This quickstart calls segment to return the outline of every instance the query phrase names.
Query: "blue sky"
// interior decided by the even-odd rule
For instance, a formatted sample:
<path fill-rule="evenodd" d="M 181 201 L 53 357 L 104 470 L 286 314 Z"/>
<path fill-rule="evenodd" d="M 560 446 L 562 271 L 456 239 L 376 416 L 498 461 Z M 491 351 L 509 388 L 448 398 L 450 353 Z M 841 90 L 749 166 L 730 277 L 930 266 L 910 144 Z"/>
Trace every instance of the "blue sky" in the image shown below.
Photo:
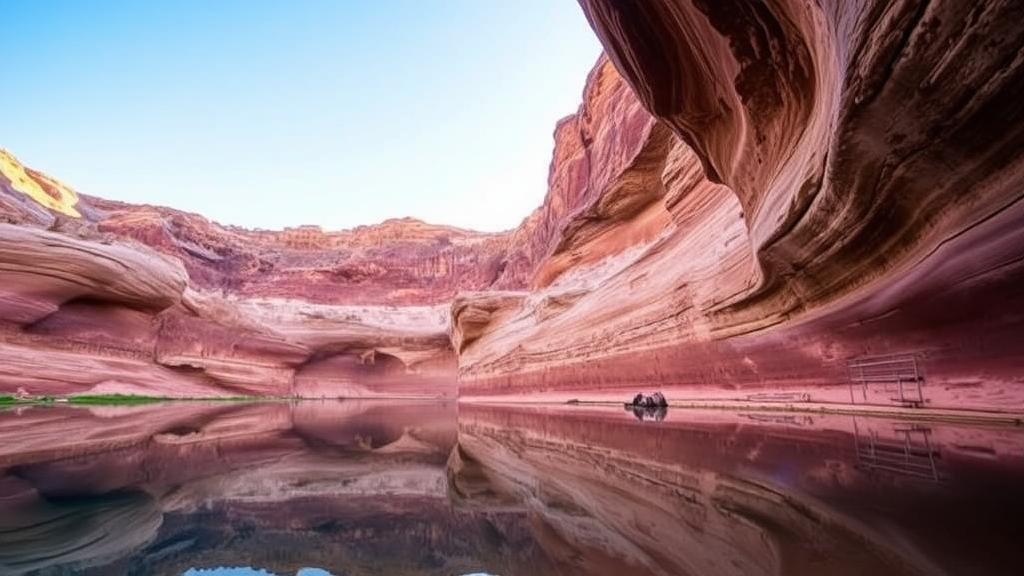
<path fill-rule="evenodd" d="M 84 193 L 133 202 L 159 204 L 200 213 L 222 223 L 268 228 L 314 223 L 334 230 L 404 216 L 484 230 L 511 229 L 544 199 L 555 120 L 576 110 L 587 74 L 601 50 L 577 3 L 570 0 L 472 0 L 260 1 L 256 0 L 100 1 L 0 0 L 3 27 L 0 48 L 5 86 L 0 95 L 3 118 L 0 143 L 26 163 L 59 178 Z"/>

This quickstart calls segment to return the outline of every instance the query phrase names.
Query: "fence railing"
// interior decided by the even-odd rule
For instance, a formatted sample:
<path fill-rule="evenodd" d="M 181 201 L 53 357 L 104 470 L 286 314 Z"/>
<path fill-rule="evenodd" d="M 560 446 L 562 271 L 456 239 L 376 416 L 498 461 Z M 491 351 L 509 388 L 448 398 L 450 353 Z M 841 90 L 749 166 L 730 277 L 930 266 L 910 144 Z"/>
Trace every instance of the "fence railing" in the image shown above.
<path fill-rule="evenodd" d="M 909 406 L 919 407 L 926 402 L 922 388 L 925 378 L 919 357 L 912 354 L 901 354 L 899 355 L 873 356 L 860 357 L 848 361 L 850 398 L 851 403 L 857 403 L 856 391 L 859 388 L 862 403 L 867 403 L 869 389 L 880 388 L 889 396 L 889 400 Z"/>

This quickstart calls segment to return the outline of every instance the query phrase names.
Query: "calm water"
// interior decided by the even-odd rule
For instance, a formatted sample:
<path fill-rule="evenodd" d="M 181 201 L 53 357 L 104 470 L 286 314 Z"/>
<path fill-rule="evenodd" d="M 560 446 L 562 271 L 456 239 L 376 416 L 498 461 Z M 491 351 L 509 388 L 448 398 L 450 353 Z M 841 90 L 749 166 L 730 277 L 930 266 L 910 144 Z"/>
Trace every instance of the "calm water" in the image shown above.
<path fill-rule="evenodd" d="M 350 401 L 248 404 L 171 404 L 141 407 L 38 407 L 0 411 L 0 574 L 288 575 L 397 574 L 694 574 L 1020 574 L 1024 514 L 1024 429 L 1010 427 L 927 424 L 860 417 L 671 410 L 652 414 L 583 406 L 541 407 Z"/>

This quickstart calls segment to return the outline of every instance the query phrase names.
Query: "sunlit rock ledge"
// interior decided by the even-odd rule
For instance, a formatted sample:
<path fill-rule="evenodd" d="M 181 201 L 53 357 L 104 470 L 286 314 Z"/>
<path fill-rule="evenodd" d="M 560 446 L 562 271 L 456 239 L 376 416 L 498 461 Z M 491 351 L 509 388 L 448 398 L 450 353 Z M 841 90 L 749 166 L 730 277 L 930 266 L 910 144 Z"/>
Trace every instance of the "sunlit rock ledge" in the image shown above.
<path fill-rule="evenodd" d="M 337 233 L 309 226 L 281 231 L 244 230 L 167 208 L 124 204 L 82 194 L 4 153 L 0 181 L 0 390 L 45 394 L 113 391 L 163 395 L 458 396 L 468 399 L 628 399 L 639 390 L 661 389 L 668 398 L 907 405 L 1021 412 L 1024 314 L 1024 120 L 1019 103 L 1024 97 L 1024 30 L 1013 2 L 831 3 L 778 2 L 733 12 L 680 0 L 646 3 L 582 0 L 583 9 L 607 51 L 589 74 L 579 110 L 556 124 L 546 200 L 514 230 L 485 234 L 401 218 Z M 891 367 L 856 381 L 856 371 L 879 362 Z"/>

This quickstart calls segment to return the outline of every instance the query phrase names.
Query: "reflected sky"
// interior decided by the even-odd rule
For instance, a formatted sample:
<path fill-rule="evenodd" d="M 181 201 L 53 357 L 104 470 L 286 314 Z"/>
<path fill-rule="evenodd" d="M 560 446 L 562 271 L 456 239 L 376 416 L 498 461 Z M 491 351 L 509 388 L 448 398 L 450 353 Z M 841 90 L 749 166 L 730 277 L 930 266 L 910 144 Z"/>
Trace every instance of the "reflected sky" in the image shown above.
<path fill-rule="evenodd" d="M 182 576 L 278 576 L 265 570 L 249 567 L 217 567 L 215 568 L 207 568 L 197 569 L 193 568 L 186 571 Z M 305 567 L 299 569 L 294 576 L 336 576 L 327 571 L 319 568 L 313 568 Z"/>

